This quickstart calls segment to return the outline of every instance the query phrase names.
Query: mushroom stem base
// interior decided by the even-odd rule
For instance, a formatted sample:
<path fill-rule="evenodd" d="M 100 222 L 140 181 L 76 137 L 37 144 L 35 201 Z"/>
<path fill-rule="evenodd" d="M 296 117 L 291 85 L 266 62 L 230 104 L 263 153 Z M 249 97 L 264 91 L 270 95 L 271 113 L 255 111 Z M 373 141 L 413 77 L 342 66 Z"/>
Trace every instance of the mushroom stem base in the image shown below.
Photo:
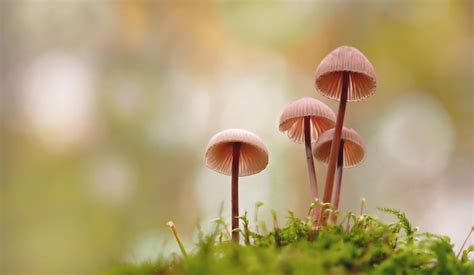
<path fill-rule="evenodd" d="M 335 190 L 332 202 L 333 202 L 334 207 L 334 211 L 338 210 L 339 206 L 341 188 L 343 172 L 344 152 L 344 141 L 345 140 L 341 139 L 339 149 L 337 162 L 336 177 L 336 181 Z M 337 216 L 333 211 L 332 217 L 333 223 L 337 223 Z"/>

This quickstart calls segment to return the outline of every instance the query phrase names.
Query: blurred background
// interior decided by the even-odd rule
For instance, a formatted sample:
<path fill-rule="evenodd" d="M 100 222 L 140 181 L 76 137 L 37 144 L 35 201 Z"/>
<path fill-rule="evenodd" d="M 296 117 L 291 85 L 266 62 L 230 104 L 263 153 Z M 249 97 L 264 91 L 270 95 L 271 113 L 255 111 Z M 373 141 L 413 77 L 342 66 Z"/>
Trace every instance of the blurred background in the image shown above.
<path fill-rule="evenodd" d="M 379 212 L 376 207 L 392 207 L 405 211 L 412 222 L 423 230 L 450 236 L 457 249 L 474 223 L 473 40 L 473 5 L 471 1 L 303 1 L 176 2 L 160 1 L 4 1 L 0 3 L 1 91 L 1 213 L 1 273 L 19 274 L 90 273 L 121 262 L 140 262 L 178 251 L 165 222 L 174 220 L 189 250 L 196 240 L 198 223 L 207 228 L 224 202 L 224 217 L 229 218 L 230 179 L 204 167 L 205 148 L 211 136 L 225 128 L 245 128 L 259 135 L 269 147 L 270 161 L 266 171 L 240 180 L 241 213 L 246 209 L 253 218 L 255 202 L 264 201 L 261 218 L 269 221 L 270 208 L 277 210 L 282 221 L 288 209 L 303 217 L 310 202 L 303 146 L 292 142 L 278 130 L 279 115 L 285 105 L 301 97 L 311 96 L 323 101 L 337 111 L 337 102 L 322 97 L 315 92 L 313 74 L 321 59 L 339 45 L 351 45 L 361 50 L 373 64 L 378 76 L 377 92 L 367 100 L 348 104 L 345 125 L 356 129 L 364 139 L 368 150 L 365 162 L 359 167 L 345 171 L 341 202 L 342 210 L 358 211 L 360 198 L 367 198 L 367 212 L 389 221 L 394 219 Z M 326 168 L 317 162 L 317 173 L 322 190 Z"/>

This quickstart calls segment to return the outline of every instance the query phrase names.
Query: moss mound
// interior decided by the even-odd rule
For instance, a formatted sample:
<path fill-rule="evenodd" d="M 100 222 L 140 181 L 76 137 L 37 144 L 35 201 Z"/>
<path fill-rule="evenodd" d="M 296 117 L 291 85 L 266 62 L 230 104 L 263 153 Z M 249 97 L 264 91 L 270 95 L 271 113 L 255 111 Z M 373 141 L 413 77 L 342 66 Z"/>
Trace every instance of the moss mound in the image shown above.
<path fill-rule="evenodd" d="M 309 220 L 301 220 L 290 211 L 287 224 L 279 229 L 275 215 L 273 232 L 268 232 L 260 222 L 255 231 L 251 231 L 246 215 L 241 217 L 242 225 L 241 234 L 245 245 L 237 245 L 229 241 L 229 234 L 225 222 L 220 218 L 215 221 L 215 230 L 210 234 L 201 234 L 196 250 L 187 257 L 175 257 L 171 260 L 162 259 L 140 265 L 124 265 L 116 267 L 102 274 L 327 274 L 356 274 L 360 273 L 377 274 L 474 274 L 474 262 L 468 258 L 468 253 L 474 251 L 474 246 L 468 247 L 458 257 L 454 252 L 449 238 L 428 233 L 422 233 L 412 226 L 404 214 L 393 209 L 379 209 L 395 215 L 399 220 L 394 223 L 386 224 L 371 216 L 348 213 L 340 224 L 327 223 L 317 231 Z"/>

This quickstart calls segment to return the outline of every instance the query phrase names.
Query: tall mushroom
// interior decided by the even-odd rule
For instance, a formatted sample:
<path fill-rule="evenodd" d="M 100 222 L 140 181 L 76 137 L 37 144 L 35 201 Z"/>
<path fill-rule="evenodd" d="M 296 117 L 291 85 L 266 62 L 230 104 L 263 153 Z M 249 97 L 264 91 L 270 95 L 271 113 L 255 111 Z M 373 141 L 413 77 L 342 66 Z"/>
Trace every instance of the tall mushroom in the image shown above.
<path fill-rule="evenodd" d="M 307 166 L 309 178 L 311 199 L 315 199 L 318 198 L 318 192 L 317 181 L 312 153 L 311 143 L 316 141 L 321 133 L 329 129 L 334 127 L 336 117 L 334 112 L 326 105 L 322 102 L 313 98 L 305 97 L 295 101 L 286 106 L 280 117 L 279 130 L 287 134 L 292 141 L 298 143 L 305 143 Z"/>
<path fill-rule="evenodd" d="M 338 154 L 336 176 L 336 182 L 334 195 L 331 202 L 334 204 L 334 209 L 337 210 L 339 206 L 340 195 L 343 171 L 343 168 L 351 168 L 357 166 L 363 161 L 365 154 L 365 147 L 362 138 L 357 132 L 352 129 L 348 129 L 344 127 L 342 131 Z M 314 146 L 314 155 L 317 160 L 327 164 L 329 161 L 330 152 L 334 138 L 335 129 L 333 128 L 323 133 Z M 337 216 L 333 216 L 335 221 L 336 217 Z"/>
<path fill-rule="evenodd" d="M 334 135 L 334 141 L 331 146 L 325 186 L 323 198 L 323 202 L 329 202 L 331 199 L 333 187 L 337 158 L 347 102 L 363 100 L 375 92 L 376 84 L 376 75 L 373 67 L 366 57 L 358 50 L 352 47 L 342 46 L 334 50 L 322 60 L 317 69 L 315 75 L 315 84 L 317 91 L 323 95 L 332 99 L 340 101 Z M 319 221 L 325 220 L 325 217 Z"/>
<path fill-rule="evenodd" d="M 206 149 L 205 162 L 207 167 L 220 173 L 226 175 L 231 175 L 232 229 L 232 240 L 239 243 L 239 232 L 235 229 L 239 229 L 238 183 L 239 176 L 245 176 L 258 173 L 264 169 L 268 163 L 268 151 L 266 146 L 258 136 L 248 131 L 240 129 L 228 129 L 218 133 L 211 138 Z"/>

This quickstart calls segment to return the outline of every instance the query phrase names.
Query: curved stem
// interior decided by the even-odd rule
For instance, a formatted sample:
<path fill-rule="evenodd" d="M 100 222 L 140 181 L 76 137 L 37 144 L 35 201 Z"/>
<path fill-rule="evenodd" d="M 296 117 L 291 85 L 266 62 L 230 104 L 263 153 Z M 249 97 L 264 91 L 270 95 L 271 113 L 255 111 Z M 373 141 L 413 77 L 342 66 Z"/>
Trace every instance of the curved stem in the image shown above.
<path fill-rule="evenodd" d="M 175 225 L 172 221 L 168 221 L 166 225 L 171 229 L 172 233 L 174 236 L 178 244 L 180 250 L 183 256 L 186 258 L 188 255 L 179 235 L 177 229 Z"/>
<path fill-rule="evenodd" d="M 329 161 L 326 178 L 326 183 L 324 191 L 323 202 L 326 203 L 331 201 L 335 175 L 337 155 L 339 148 L 341 137 L 344 120 L 345 113 L 348 94 L 349 80 L 349 71 L 344 71 L 342 75 L 342 85 L 341 96 L 337 118 L 335 127 L 335 131 L 333 140 L 331 146 L 329 158 Z M 323 211 L 324 217 L 319 219 L 318 225 L 321 225 L 327 218 L 326 211 Z"/>
<path fill-rule="evenodd" d="M 474 233 L 474 225 L 469 232 L 466 238 L 460 248 L 458 253 L 457 254 L 456 256 L 458 259 L 461 254 L 468 240 L 472 233 L 473 231 Z"/>
<path fill-rule="evenodd" d="M 344 141 L 345 140 L 341 139 L 339 149 L 337 162 L 336 177 L 336 182 L 334 195 L 333 200 L 334 210 L 338 210 L 340 198 L 341 185 L 342 181 L 343 171 L 344 151 Z M 332 219 L 334 223 L 337 223 L 337 216 L 333 214 Z"/>
<path fill-rule="evenodd" d="M 233 144 L 232 167 L 231 189 L 232 213 L 232 241 L 239 243 L 240 236 L 240 232 L 234 230 L 239 228 L 239 208 L 238 189 L 239 167 L 240 151 L 241 143 L 237 142 Z"/>

